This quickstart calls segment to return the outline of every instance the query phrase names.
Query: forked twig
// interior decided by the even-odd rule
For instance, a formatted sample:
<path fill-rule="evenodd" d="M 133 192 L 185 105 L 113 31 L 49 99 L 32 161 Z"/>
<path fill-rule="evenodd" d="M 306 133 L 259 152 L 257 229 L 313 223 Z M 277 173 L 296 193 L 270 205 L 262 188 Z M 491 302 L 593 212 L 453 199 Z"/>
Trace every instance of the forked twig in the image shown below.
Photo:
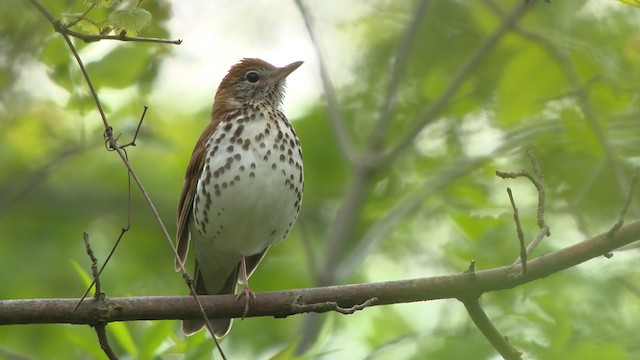
<path fill-rule="evenodd" d="M 91 8 L 84 13 L 82 15 L 79 19 L 74 22 L 73 21 L 69 24 L 64 24 L 53 16 L 44 5 L 43 5 L 37 0 L 31 0 L 32 4 L 37 7 L 40 11 L 49 21 L 53 26 L 56 32 L 66 36 L 71 36 L 87 42 L 94 42 L 102 40 L 111 40 L 140 42 L 163 43 L 178 45 L 182 43 L 181 39 L 174 40 L 142 37 L 133 37 L 127 36 L 125 32 L 123 32 L 117 35 L 95 35 L 83 34 L 69 29 L 69 27 L 75 25 Z"/>
<path fill-rule="evenodd" d="M 523 260 L 536 248 L 545 236 L 550 236 L 550 231 L 544 219 L 546 198 L 546 193 L 544 183 L 544 175 L 532 151 L 527 149 L 527 154 L 530 160 L 535 176 L 529 172 L 524 170 L 517 172 L 508 172 L 496 171 L 496 175 L 504 179 L 513 178 L 524 177 L 528 178 L 535 187 L 538 193 L 537 218 L 537 224 L 540 230 L 526 247 L 524 254 L 522 251 L 523 241 L 521 238 L 520 243 L 521 253 L 518 259 L 514 261 L 513 266 L 522 262 L 523 266 L 523 275 L 526 271 L 526 265 Z M 508 190 L 511 202 L 514 210 L 514 218 L 515 220 L 517 210 L 510 188 Z M 518 230 L 519 240 L 521 231 L 522 233 L 521 225 L 518 218 L 515 223 Z"/>
<path fill-rule="evenodd" d="M 148 205 L 162 232 L 165 239 L 171 248 L 175 258 L 178 259 L 179 267 L 184 279 L 189 279 L 188 273 L 179 257 L 178 253 L 154 204 L 139 178 L 129 162 L 124 151 L 119 145 L 113 135 L 113 130 L 106 117 L 104 110 L 94 86 L 83 62 L 80 57 L 67 32 L 60 32 L 68 46 L 74 57 L 88 86 L 104 125 L 105 129 L 105 133 L 109 145 L 120 157 Z M 187 280 L 187 284 L 201 314 L 206 327 L 211 335 L 222 358 L 226 358 L 214 334 L 213 330 L 199 298 L 191 282 Z M 42 4 L 37 0 L 31 0 L 32 2 L 54 26 L 57 30 L 60 24 Z"/>
<path fill-rule="evenodd" d="M 88 233 L 84 232 L 83 235 L 83 239 L 85 243 L 87 253 L 91 260 L 92 265 L 91 266 L 93 278 L 93 283 L 95 283 L 96 291 L 93 298 L 97 301 L 104 301 L 104 294 L 101 290 L 99 278 L 99 273 L 97 269 L 97 260 L 91 248 Z M 119 358 L 110 346 L 106 332 L 106 322 L 98 322 L 92 325 L 95 330 L 101 347 L 107 357 L 111 360 L 116 360 Z M 78 305 L 83 301 L 81 299 Z"/>

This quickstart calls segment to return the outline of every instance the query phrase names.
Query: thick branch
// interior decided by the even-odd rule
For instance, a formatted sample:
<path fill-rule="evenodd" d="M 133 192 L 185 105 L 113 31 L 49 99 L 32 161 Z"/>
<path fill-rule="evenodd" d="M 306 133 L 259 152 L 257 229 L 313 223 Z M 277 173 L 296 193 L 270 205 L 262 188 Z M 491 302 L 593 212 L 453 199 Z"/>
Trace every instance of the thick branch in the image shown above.
<path fill-rule="evenodd" d="M 264 316 L 283 317 L 312 310 L 332 311 L 332 307 L 301 306 L 307 304 L 334 303 L 341 308 L 349 308 L 367 303 L 371 298 L 376 298 L 375 305 L 381 305 L 451 298 L 466 299 L 487 292 L 507 289 L 545 277 L 604 254 L 640 239 L 640 219 L 622 227 L 610 238 L 606 232 L 589 239 L 546 255 L 540 256 L 528 262 L 527 274 L 516 276 L 521 273 L 520 265 L 503 267 L 487 270 L 434 277 L 376 283 L 325 287 L 260 293 L 256 294 L 255 304 L 250 307 L 247 317 Z M 103 322 L 142 320 L 181 319 L 196 319 L 202 316 L 191 296 L 170 296 L 166 297 L 140 297 L 112 298 L 99 302 L 87 300 L 74 312 L 78 299 L 0 300 L 0 325 L 15 324 L 55 323 L 92 324 Z M 201 302 L 208 316 L 213 318 L 242 317 L 245 303 L 235 301 L 235 295 L 201 296 Z"/>

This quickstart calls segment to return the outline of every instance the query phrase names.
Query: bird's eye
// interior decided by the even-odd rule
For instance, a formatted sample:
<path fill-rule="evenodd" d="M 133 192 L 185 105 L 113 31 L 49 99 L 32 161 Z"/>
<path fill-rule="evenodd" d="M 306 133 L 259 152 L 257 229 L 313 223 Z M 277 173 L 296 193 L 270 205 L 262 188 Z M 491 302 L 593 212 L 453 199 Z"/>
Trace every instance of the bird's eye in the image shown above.
<path fill-rule="evenodd" d="M 245 77 L 246 81 L 250 82 L 251 83 L 256 83 L 260 80 L 260 76 L 258 72 L 254 71 L 250 71 L 246 73 Z"/>

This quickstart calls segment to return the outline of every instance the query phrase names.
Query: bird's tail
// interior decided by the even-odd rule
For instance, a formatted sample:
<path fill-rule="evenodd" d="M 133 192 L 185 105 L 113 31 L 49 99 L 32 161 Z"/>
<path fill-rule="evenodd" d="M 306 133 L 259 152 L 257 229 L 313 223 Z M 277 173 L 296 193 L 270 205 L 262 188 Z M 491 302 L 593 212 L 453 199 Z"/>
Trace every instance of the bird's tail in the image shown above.
<path fill-rule="evenodd" d="M 231 327 L 233 319 L 215 319 L 209 318 L 209 322 L 217 339 L 226 335 L 229 331 Z M 210 295 L 234 294 L 237 282 L 238 282 L 238 272 L 237 266 L 227 278 L 221 289 L 216 293 Z M 182 330 L 185 335 L 191 335 L 197 332 L 205 326 L 204 320 L 200 319 L 194 319 L 190 320 L 182 320 Z M 194 272 L 195 288 L 196 294 L 201 295 L 209 295 L 205 287 L 204 281 L 196 260 L 196 267 Z"/>

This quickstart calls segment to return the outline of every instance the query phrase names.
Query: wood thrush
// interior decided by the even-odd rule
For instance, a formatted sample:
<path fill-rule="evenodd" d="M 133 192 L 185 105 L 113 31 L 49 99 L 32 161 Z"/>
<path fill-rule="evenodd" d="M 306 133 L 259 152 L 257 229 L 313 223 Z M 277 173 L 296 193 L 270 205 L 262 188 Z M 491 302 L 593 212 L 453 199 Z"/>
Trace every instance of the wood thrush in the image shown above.
<path fill-rule="evenodd" d="M 184 263 L 191 238 L 195 254 L 194 288 L 198 294 L 235 294 L 238 281 L 244 286 L 236 299 L 244 293 L 246 316 L 250 298 L 255 296 L 249 287 L 247 281 L 271 245 L 286 238 L 298 217 L 303 194 L 303 168 L 301 147 L 296 133 L 282 111 L 286 77 L 303 63 L 298 61 L 279 68 L 259 59 L 250 58 L 242 60 L 231 68 L 218 87 L 212 108 L 210 121 L 197 141 L 185 174 L 184 186 L 178 203 L 177 222 L 177 248 L 180 258 Z M 217 338 L 227 334 L 231 326 L 232 319 L 209 319 Z M 204 320 L 185 320 L 182 324 L 184 334 L 192 334 L 203 327 Z"/>

